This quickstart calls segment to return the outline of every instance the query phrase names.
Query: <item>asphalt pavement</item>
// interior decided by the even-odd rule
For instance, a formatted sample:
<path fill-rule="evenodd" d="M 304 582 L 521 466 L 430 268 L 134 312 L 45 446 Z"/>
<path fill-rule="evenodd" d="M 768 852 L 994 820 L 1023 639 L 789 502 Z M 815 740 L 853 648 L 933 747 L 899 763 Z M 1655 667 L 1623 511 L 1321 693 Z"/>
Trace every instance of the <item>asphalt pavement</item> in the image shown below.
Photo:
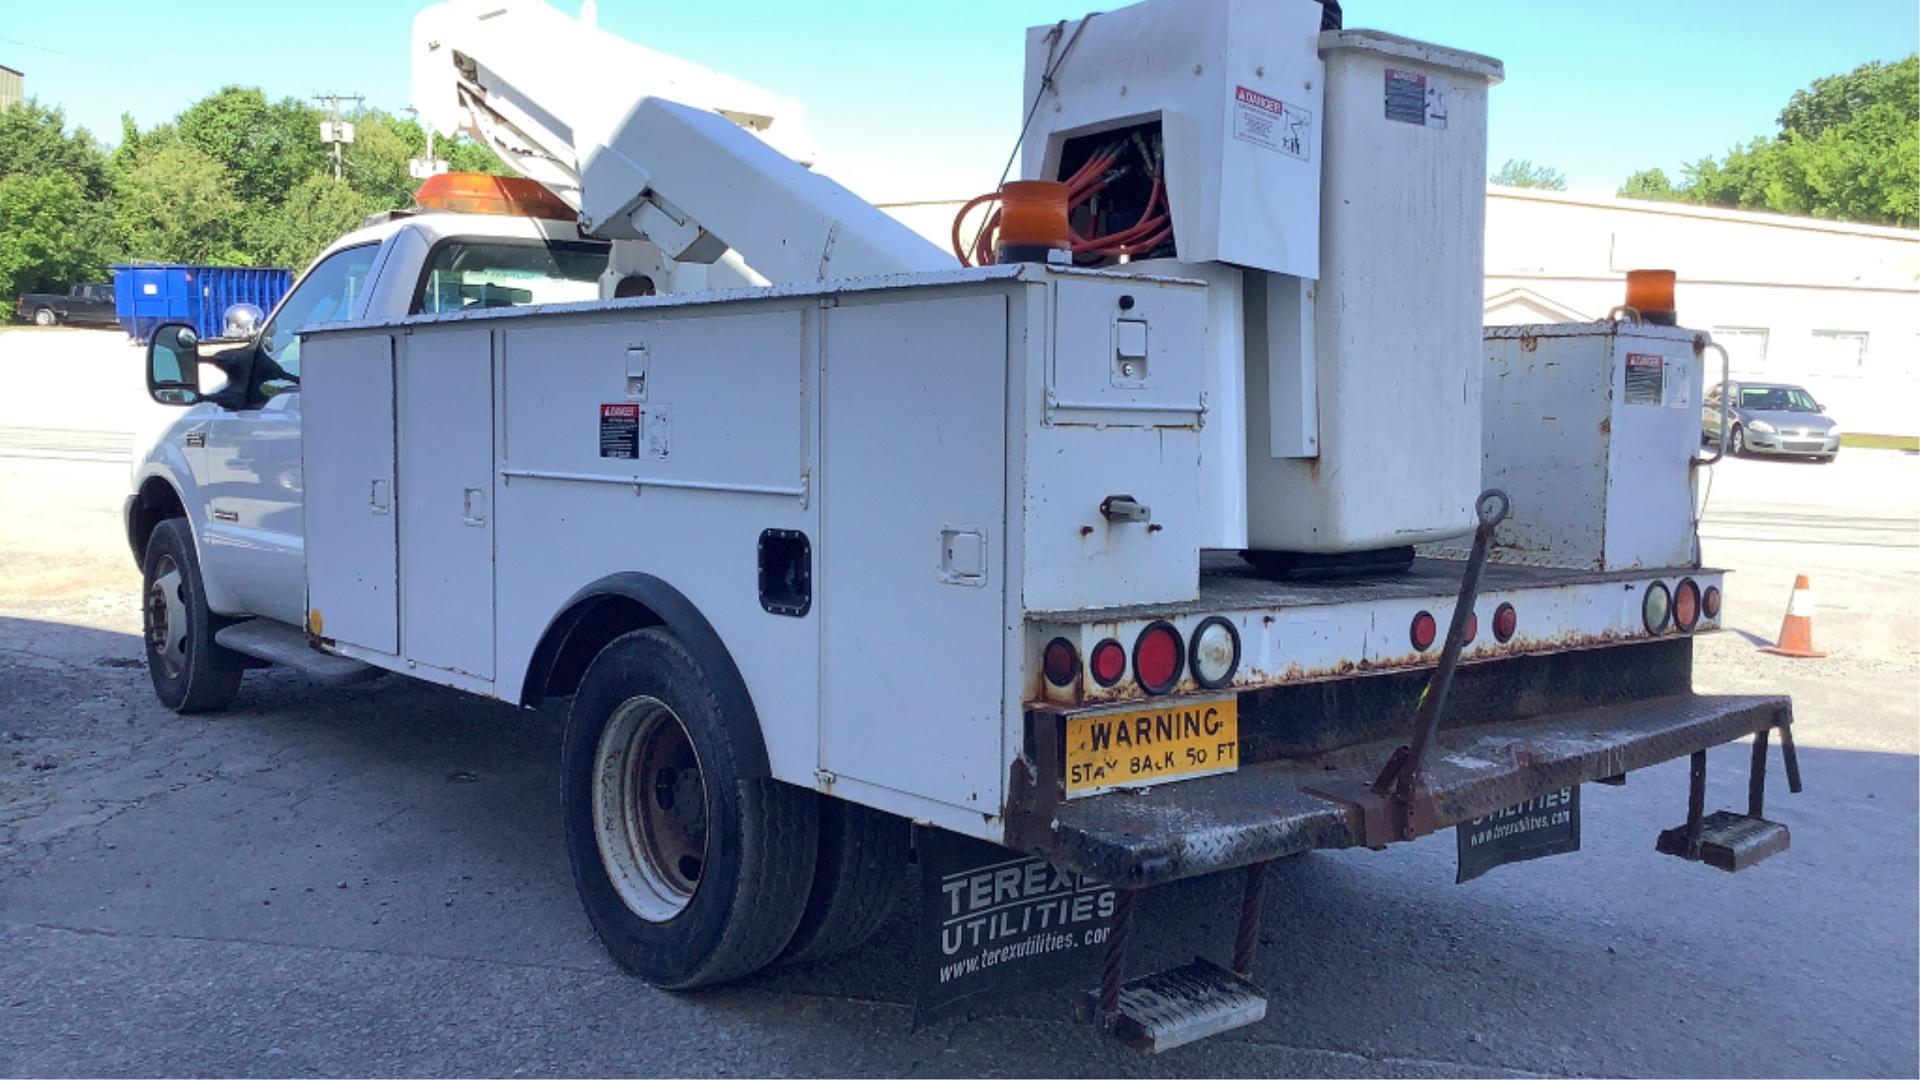
<path fill-rule="evenodd" d="M 1058 993 L 1013 998 L 913 1031 L 910 903 L 857 954 L 695 994 L 661 993 L 617 972 L 595 940 L 572 892 L 557 816 L 558 709 L 528 713 L 393 677 L 341 691 L 277 671 L 250 673 L 237 707 L 216 717 L 178 718 L 155 703 L 139 656 L 138 579 L 119 530 L 126 447 L 157 415 L 128 392 L 138 354 L 77 335 L 0 333 L 0 381 L 17 390 L 0 401 L 0 1074 L 1385 1075 L 1913 1076 L 1920 1071 L 1920 644 L 1920 456 L 1850 450 L 1834 465 L 1739 460 L 1720 466 L 1702 533 L 1707 562 L 1731 569 L 1726 631 L 1699 642 L 1701 690 L 1793 692 L 1806 793 L 1772 789 L 1769 813 L 1792 828 L 1793 850 L 1737 876 L 1654 854 L 1653 837 L 1685 816 L 1686 765 L 1676 762 L 1585 792 L 1582 851 L 1455 884 L 1450 834 L 1381 852 L 1322 853 L 1283 862 L 1271 878 L 1257 978 L 1273 995 L 1264 1023 L 1152 1059 L 1099 1041 Z M 1205 879 L 1153 892 L 1140 910 L 1141 968 L 1224 951 L 1231 936 L 1237 882 Z M 1797 573 L 1815 581 L 1820 662 L 1765 656 Z M 1746 748 L 1712 754 L 1709 806 L 1744 806 Z"/>

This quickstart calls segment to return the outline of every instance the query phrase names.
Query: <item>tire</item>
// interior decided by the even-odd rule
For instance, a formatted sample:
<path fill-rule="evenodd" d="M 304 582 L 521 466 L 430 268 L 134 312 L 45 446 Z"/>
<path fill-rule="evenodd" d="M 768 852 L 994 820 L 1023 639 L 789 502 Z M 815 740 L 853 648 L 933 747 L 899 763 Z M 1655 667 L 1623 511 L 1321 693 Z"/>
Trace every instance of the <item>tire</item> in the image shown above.
<path fill-rule="evenodd" d="M 1736 424 L 1731 430 L 1728 445 L 1728 455 L 1735 457 L 1744 457 L 1747 453 L 1743 429 Z"/>
<path fill-rule="evenodd" d="M 740 743 L 759 736 L 751 724 L 726 715 L 709 679 L 682 642 L 664 629 L 650 628 L 624 634 L 601 649 L 584 675 L 567 717 L 562 750 L 562 810 L 569 858 L 583 907 L 606 948 L 623 968 L 660 988 L 679 989 L 715 984 L 750 974 L 776 959 L 801 920 L 812 883 L 819 841 L 817 796 L 810 791 L 747 773 L 742 763 L 756 758 L 761 748 Z"/>
<path fill-rule="evenodd" d="M 801 921 L 780 957 L 782 963 L 809 962 L 850 952 L 862 946 L 891 914 L 900 893 L 911 842 L 911 828 L 908 820 L 840 799 L 819 795 L 819 845 L 812 889 Z"/>
<path fill-rule="evenodd" d="M 143 560 L 142 616 L 147 665 L 157 697 L 171 710 L 183 714 L 217 711 L 229 705 L 237 695 L 244 669 L 240 656 L 215 644 L 212 635 L 229 621 L 212 614 L 205 601 L 204 585 L 190 528 L 183 518 L 169 518 L 155 527 L 148 541 Z"/>
<path fill-rule="evenodd" d="M 56 313 L 48 307 L 39 307 L 33 312 L 32 320 L 35 325 L 43 327 L 56 326 L 59 320 Z"/>

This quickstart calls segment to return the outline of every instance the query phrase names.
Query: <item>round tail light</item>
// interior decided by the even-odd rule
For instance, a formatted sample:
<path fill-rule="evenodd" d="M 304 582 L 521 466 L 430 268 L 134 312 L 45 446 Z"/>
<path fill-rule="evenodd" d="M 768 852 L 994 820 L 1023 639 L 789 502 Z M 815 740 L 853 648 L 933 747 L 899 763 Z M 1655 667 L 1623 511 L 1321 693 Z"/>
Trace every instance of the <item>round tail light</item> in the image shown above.
<path fill-rule="evenodd" d="M 1043 656 L 1043 670 L 1048 681 L 1058 687 L 1069 687 L 1079 675 L 1079 657 L 1073 645 L 1064 638 L 1054 638 L 1046 647 Z"/>
<path fill-rule="evenodd" d="M 1415 651 L 1424 651 L 1432 647 L 1437 636 L 1437 624 L 1433 615 L 1426 611 L 1419 611 L 1412 621 L 1410 629 L 1410 641 Z"/>
<path fill-rule="evenodd" d="M 1672 596 L 1667 586 L 1660 582 L 1653 582 L 1647 587 L 1643 601 L 1643 623 L 1648 633 L 1656 635 L 1663 633 L 1668 629 L 1672 618 Z"/>
<path fill-rule="evenodd" d="M 1472 644 L 1477 636 L 1478 624 L 1477 613 L 1470 612 L 1466 624 L 1462 641 L 1463 646 Z"/>
<path fill-rule="evenodd" d="M 1115 639 L 1106 639 L 1097 644 L 1091 654 L 1089 668 L 1096 682 L 1102 687 L 1110 687 L 1120 680 L 1126 669 L 1126 653 L 1124 647 Z"/>
<path fill-rule="evenodd" d="M 1501 643 L 1507 643 L 1517 631 L 1517 611 L 1511 603 L 1502 603 L 1496 610 L 1493 619 L 1493 629 L 1496 640 Z"/>
<path fill-rule="evenodd" d="M 1236 671 L 1240 653 L 1240 644 L 1236 630 L 1228 620 L 1219 616 L 1212 616 L 1202 621 L 1193 633 L 1190 646 L 1190 664 L 1195 681 L 1205 689 L 1219 689 L 1229 685 Z"/>
<path fill-rule="evenodd" d="M 1683 579 L 1676 588 L 1673 597 L 1673 620 L 1678 629 L 1684 632 L 1690 632 L 1695 628 L 1700 618 L 1702 607 L 1701 589 L 1693 579 Z"/>
<path fill-rule="evenodd" d="M 1160 694 L 1171 690 L 1181 677 L 1185 660 L 1183 643 L 1178 632 L 1171 624 L 1164 621 L 1156 621 L 1142 630 L 1135 643 L 1133 651 L 1133 667 L 1136 680 L 1143 689 L 1152 694 Z"/>
<path fill-rule="evenodd" d="M 1708 586 L 1703 594 L 1702 607 L 1705 617 L 1709 619 L 1716 619 L 1720 616 L 1722 598 L 1720 588 L 1713 586 Z"/>

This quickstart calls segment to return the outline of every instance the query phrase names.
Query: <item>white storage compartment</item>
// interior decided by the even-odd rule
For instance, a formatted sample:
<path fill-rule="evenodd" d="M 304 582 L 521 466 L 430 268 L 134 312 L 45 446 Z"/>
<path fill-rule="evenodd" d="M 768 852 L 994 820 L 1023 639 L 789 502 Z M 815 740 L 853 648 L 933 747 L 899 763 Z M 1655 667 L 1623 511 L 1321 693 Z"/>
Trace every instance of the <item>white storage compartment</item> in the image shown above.
<path fill-rule="evenodd" d="M 1326 71 L 1319 277 L 1311 288 L 1318 457 L 1281 457 L 1266 424 L 1248 425 L 1248 547 L 1261 550 L 1332 554 L 1412 545 L 1459 534 L 1472 526 L 1472 502 L 1479 489 L 1480 394 L 1488 87 L 1502 76 L 1498 60 L 1368 30 L 1326 32 L 1319 40 Z"/>
<path fill-rule="evenodd" d="M 1665 568 L 1695 564 L 1693 470 L 1690 464 L 1701 443 L 1703 363 L 1695 350 L 1695 331 L 1651 325 L 1606 323 L 1493 327 L 1486 330 L 1484 484 L 1506 490 L 1512 501 L 1511 517 L 1499 530 L 1490 556 L 1496 560 L 1589 569 Z"/>

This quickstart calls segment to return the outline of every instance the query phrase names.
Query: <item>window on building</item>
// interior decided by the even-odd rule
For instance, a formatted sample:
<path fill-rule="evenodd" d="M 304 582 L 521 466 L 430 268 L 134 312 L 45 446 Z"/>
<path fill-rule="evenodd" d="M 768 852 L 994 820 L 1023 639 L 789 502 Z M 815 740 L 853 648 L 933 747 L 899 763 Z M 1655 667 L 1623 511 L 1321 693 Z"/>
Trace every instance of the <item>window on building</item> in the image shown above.
<path fill-rule="evenodd" d="M 1766 371 L 1769 331 L 1763 328 L 1728 326 L 1714 326 L 1711 331 L 1713 340 L 1727 350 L 1732 373 L 1735 377 L 1764 375 Z"/>
<path fill-rule="evenodd" d="M 1835 377 L 1858 377 L 1864 373 L 1867 354 L 1868 336 L 1867 332 L 1834 330 L 1814 330 L 1812 334 L 1812 346 L 1809 357 L 1809 371 Z"/>

